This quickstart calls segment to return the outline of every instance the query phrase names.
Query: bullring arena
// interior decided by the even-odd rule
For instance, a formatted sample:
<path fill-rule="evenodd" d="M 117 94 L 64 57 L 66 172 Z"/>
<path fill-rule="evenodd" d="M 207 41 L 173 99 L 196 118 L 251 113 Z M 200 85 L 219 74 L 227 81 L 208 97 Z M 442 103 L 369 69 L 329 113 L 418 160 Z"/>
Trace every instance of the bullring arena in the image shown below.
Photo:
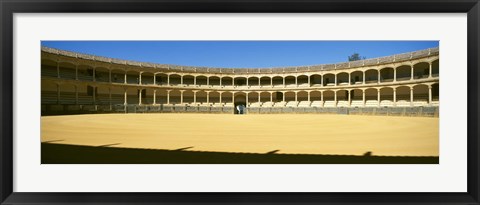
<path fill-rule="evenodd" d="M 271 68 L 214 68 L 166 65 L 122 60 L 41 47 L 41 122 L 42 162 L 51 162 L 43 159 L 44 155 L 54 156 L 54 151 L 47 153 L 43 150 L 54 145 L 77 146 L 82 149 L 90 147 L 103 148 L 125 148 L 141 150 L 160 150 L 187 153 L 244 153 L 270 155 L 310 156 L 315 155 L 436 157 L 438 164 L 439 148 L 439 48 L 433 48 L 378 58 L 333 64 L 295 67 Z"/>

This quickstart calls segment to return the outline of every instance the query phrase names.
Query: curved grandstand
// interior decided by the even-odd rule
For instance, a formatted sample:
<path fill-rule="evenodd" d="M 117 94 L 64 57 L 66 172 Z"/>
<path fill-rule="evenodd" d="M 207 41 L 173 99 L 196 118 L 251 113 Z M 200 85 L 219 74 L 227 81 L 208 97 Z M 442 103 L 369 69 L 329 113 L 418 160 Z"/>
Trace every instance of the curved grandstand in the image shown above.
<path fill-rule="evenodd" d="M 245 105 L 247 114 L 258 113 L 324 113 L 429 116 L 438 116 L 439 96 L 439 49 L 435 48 L 371 59 L 333 64 L 293 67 L 265 68 L 215 68 L 167 65 L 121 60 L 41 47 L 41 103 L 42 115 L 58 114 L 132 112 L 193 112 L 216 113 L 236 113 L 235 105 Z"/>

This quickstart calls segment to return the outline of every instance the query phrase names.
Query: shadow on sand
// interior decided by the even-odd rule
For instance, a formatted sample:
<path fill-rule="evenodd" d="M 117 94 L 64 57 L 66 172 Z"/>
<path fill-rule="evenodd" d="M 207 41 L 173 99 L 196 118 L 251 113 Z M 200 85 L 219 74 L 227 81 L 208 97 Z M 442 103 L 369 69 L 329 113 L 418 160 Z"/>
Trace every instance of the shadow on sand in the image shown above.
<path fill-rule="evenodd" d="M 440 158 L 436 157 L 408 157 L 361 155 L 357 156 L 351 155 L 320 155 L 298 154 L 276 154 L 276 150 L 264 154 L 242 153 L 209 152 L 193 151 L 185 150 L 191 147 L 172 150 L 138 149 L 134 148 L 119 148 L 104 146 L 103 147 L 42 143 L 41 152 L 41 158 L 42 164 L 438 164 Z"/>

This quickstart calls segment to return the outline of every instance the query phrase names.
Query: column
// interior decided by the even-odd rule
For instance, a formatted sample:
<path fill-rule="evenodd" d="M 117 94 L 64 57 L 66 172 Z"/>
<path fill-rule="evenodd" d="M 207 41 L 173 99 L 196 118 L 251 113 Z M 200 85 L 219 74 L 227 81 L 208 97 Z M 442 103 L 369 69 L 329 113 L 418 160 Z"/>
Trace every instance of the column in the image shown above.
<path fill-rule="evenodd" d="M 235 94 L 236 93 L 232 92 L 232 104 L 234 104 L 235 100 Z"/>
<path fill-rule="evenodd" d="M 333 75 L 335 76 L 335 80 L 334 83 L 335 81 L 335 86 L 337 86 L 337 74 Z"/>
<path fill-rule="evenodd" d="M 97 87 L 93 87 L 93 103 L 95 106 L 96 102 L 96 95 L 97 91 L 96 93 Z"/>
<path fill-rule="evenodd" d="M 433 77 L 432 76 L 432 64 L 433 63 L 429 62 L 429 78 Z"/>
<path fill-rule="evenodd" d="M 79 86 L 75 85 L 75 104 L 78 105 L 79 104 L 78 101 L 78 87 Z"/>
<path fill-rule="evenodd" d="M 310 92 L 311 91 L 307 92 L 307 101 L 311 102 L 310 101 Z"/>
<path fill-rule="evenodd" d="M 364 70 L 362 73 L 363 73 L 363 83 L 361 84 L 365 84 L 365 79 L 366 75 Z"/>
<path fill-rule="evenodd" d="M 380 70 L 377 70 L 378 74 L 377 78 L 378 80 L 377 84 L 378 83 L 382 82 L 381 81 L 381 74 Z"/>
<path fill-rule="evenodd" d="M 141 105 L 142 103 L 142 89 L 139 89 L 138 92 L 139 92 L 138 96 L 139 98 L 138 102 L 140 102 L 137 104 Z"/>
<path fill-rule="evenodd" d="M 127 105 L 127 89 L 124 89 L 124 105 Z"/>
<path fill-rule="evenodd" d="M 334 104 L 336 108 L 337 106 L 337 92 L 335 89 L 334 94 Z"/>
<path fill-rule="evenodd" d="M 153 84 L 156 85 L 157 85 L 156 80 L 156 74 L 154 72 L 154 76 L 152 77 L 154 77 Z"/>
<path fill-rule="evenodd" d="M 183 104 L 183 92 L 186 90 L 180 90 L 180 95 L 181 93 L 180 100 L 181 100 L 180 104 Z"/>
<path fill-rule="evenodd" d="M 396 68 L 394 68 L 394 77 L 393 82 L 396 82 L 396 76 L 397 76 L 396 72 Z"/>
<path fill-rule="evenodd" d="M 282 101 L 285 102 L 285 96 L 286 92 L 282 92 Z"/>
<path fill-rule="evenodd" d="M 113 82 L 111 80 L 111 70 L 109 70 L 109 83 Z"/>
<path fill-rule="evenodd" d="M 170 104 L 170 94 L 171 90 L 167 90 L 167 104 Z"/>
<path fill-rule="evenodd" d="M 170 75 L 168 73 L 167 78 L 167 85 L 170 86 Z"/>
<path fill-rule="evenodd" d="M 348 104 L 350 108 L 351 105 L 351 90 L 347 90 L 348 96 Z"/>
<path fill-rule="evenodd" d="M 298 94 L 297 96 L 298 91 L 293 92 L 295 93 L 295 102 L 298 102 L 298 96 L 297 98 Z"/>
<path fill-rule="evenodd" d="M 249 87 L 249 79 L 248 81 L 249 77 L 246 77 L 246 86 Z"/>
<path fill-rule="evenodd" d="M 75 80 L 78 80 L 78 65 L 75 65 Z"/>
<path fill-rule="evenodd" d="M 222 77 L 218 78 L 220 79 L 220 87 L 222 87 Z"/>
<path fill-rule="evenodd" d="M 246 107 L 248 107 L 249 106 L 248 101 L 248 93 L 246 93 Z M 247 79 L 248 79 L 248 78 L 247 77 Z"/>
<path fill-rule="evenodd" d="M 197 85 L 197 76 L 193 76 L 193 86 L 196 87 Z"/>
<path fill-rule="evenodd" d="M 111 97 L 111 87 L 109 87 L 109 101 L 110 111 L 111 109 L 112 104 Z"/>
<path fill-rule="evenodd" d="M 57 78 L 60 78 L 60 73 L 59 64 L 57 61 Z"/>
<path fill-rule="evenodd" d="M 413 106 L 413 88 L 410 88 L 410 106 Z"/>
<path fill-rule="evenodd" d="M 432 99 L 432 86 L 430 85 L 428 86 L 429 92 L 428 104 L 431 105 Z"/>
<path fill-rule="evenodd" d="M 261 87 L 261 83 L 260 85 L 261 82 L 260 78 L 262 77 L 259 77 L 258 80 L 258 86 Z"/>
<path fill-rule="evenodd" d="M 222 92 L 219 92 L 219 102 L 221 105 L 222 101 Z"/>
<path fill-rule="evenodd" d="M 154 88 L 153 99 L 153 105 L 156 105 L 156 91 Z"/>
<path fill-rule="evenodd" d="M 295 82 L 297 88 L 298 86 L 298 76 L 295 76 Z"/>
<path fill-rule="evenodd" d="M 232 87 L 234 87 L 235 83 L 235 78 L 232 77 Z"/>
<path fill-rule="evenodd" d="M 348 73 L 348 84 L 351 85 L 351 73 Z"/>
<path fill-rule="evenodd" d="M 196 105 L 196 93 L 199 91 L 193 91 L 194 97 L 194 105 Z M 194 82 L 194 84 L 195 84 L 195 83 Z"/>
<path fill-rule="evenodd" d="M 393 91 L 393 106 L 396 107 L 396 89 L 394 86 Z"/>
<path fill-rule="evenodd" d="M 273 103 L 273 92 L 270 92 L 270 102 Z"/>
<path fill-rule="evenodd" d="M 270 77 L 271 85 L 272 89 L 273 87 L 273 77 Z"/>
<path fill-rule="evenodd" d="M 258 92 L 258 102 L 260 105 L 261 101 L 261 92 Z"/>
<path fill-rule="evenodd" d="M 181 80 L 180 85 L 183 86 L 183 75 L 179 76 L 181 77 Z"/>
<path fill-rule="evenodd" d="M 141 85 L 142 83 L 142 72 L 140 72 L 139 75 L 139 79 L 138 84 Z"/>
<path fill-rule="evenodd" d="M 124 84 L 127 84 L 127 71 L 125 71 L 124 80 Z"/>
<path fill-rule="evenodd" d="M 377 96 L 378 106 L 380 107 L 381 96 L 380 95 L 380 89 L 377 89 Z"/>
<path fill-rule="evenodd" d="M 285 76 L 282 77 L 283 81 L 283 86 L 284 88 L 288 86 L 286 85 L 285 84 Z"/>
<path fill-rule="evenodd" d="M 96 70 L 94 66 L 93 71 L 93 81 L 96 82 Z"/>
<path fill-rule="evenodd" d="M 209 104 L 209 95 L 210 91 L 207 91 L 206 93 L 207 97 L 206 101 L 207 99 L 207 104 Z M 208 77 L 207 79 L 207 84 L 208 82 Z"/>
<path fill-rule="evenodd" d="M 413 80 L 414 78 L 414 68 L 412 64 L 411 67 L 411 79 L 409 80 Z"/>
<path fill-rule="evenodd" d="M 362 90 L 362 97 L 363 107 L 367 106 L 366 105 L 365 92 L 365 90 Z"/>
<path fill-rule="evenodd" d="M 308 80 L 308 87 L 311 87 L 311 81 L 310 80 L 311 76 L 307 76 Z"/>
<path fill-rule="evenodd" d="M 321 91 L 321 102 L 323 108 L 324 106 L 324 94 L 323 96 L 324 91 Z"/>

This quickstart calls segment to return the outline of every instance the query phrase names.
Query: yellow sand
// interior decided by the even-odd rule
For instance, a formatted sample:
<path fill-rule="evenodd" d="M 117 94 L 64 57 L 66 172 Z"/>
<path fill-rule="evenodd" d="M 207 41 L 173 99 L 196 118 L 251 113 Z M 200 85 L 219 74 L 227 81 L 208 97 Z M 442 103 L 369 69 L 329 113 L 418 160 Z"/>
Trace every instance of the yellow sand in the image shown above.
<path fill-rule="evenodd" d="M 41 134 L 42 142 L 82 145 L 141 148 L 164 149 L 172 150 L 184 148 L 194 151 L 246 152 L 257 153 L 264 153 L 279 150 L 275 153 L 339 154 L 344 155 L 361 155 L 369 151 L 376 155 L 405 156 L 439 156 L 439 118 L 417 117 L 369 116 L 341 115 L 295 114 L 247 115 L 219 114 L 97 114 L 93 115 L 50 116 L 42 117 Z"/>

